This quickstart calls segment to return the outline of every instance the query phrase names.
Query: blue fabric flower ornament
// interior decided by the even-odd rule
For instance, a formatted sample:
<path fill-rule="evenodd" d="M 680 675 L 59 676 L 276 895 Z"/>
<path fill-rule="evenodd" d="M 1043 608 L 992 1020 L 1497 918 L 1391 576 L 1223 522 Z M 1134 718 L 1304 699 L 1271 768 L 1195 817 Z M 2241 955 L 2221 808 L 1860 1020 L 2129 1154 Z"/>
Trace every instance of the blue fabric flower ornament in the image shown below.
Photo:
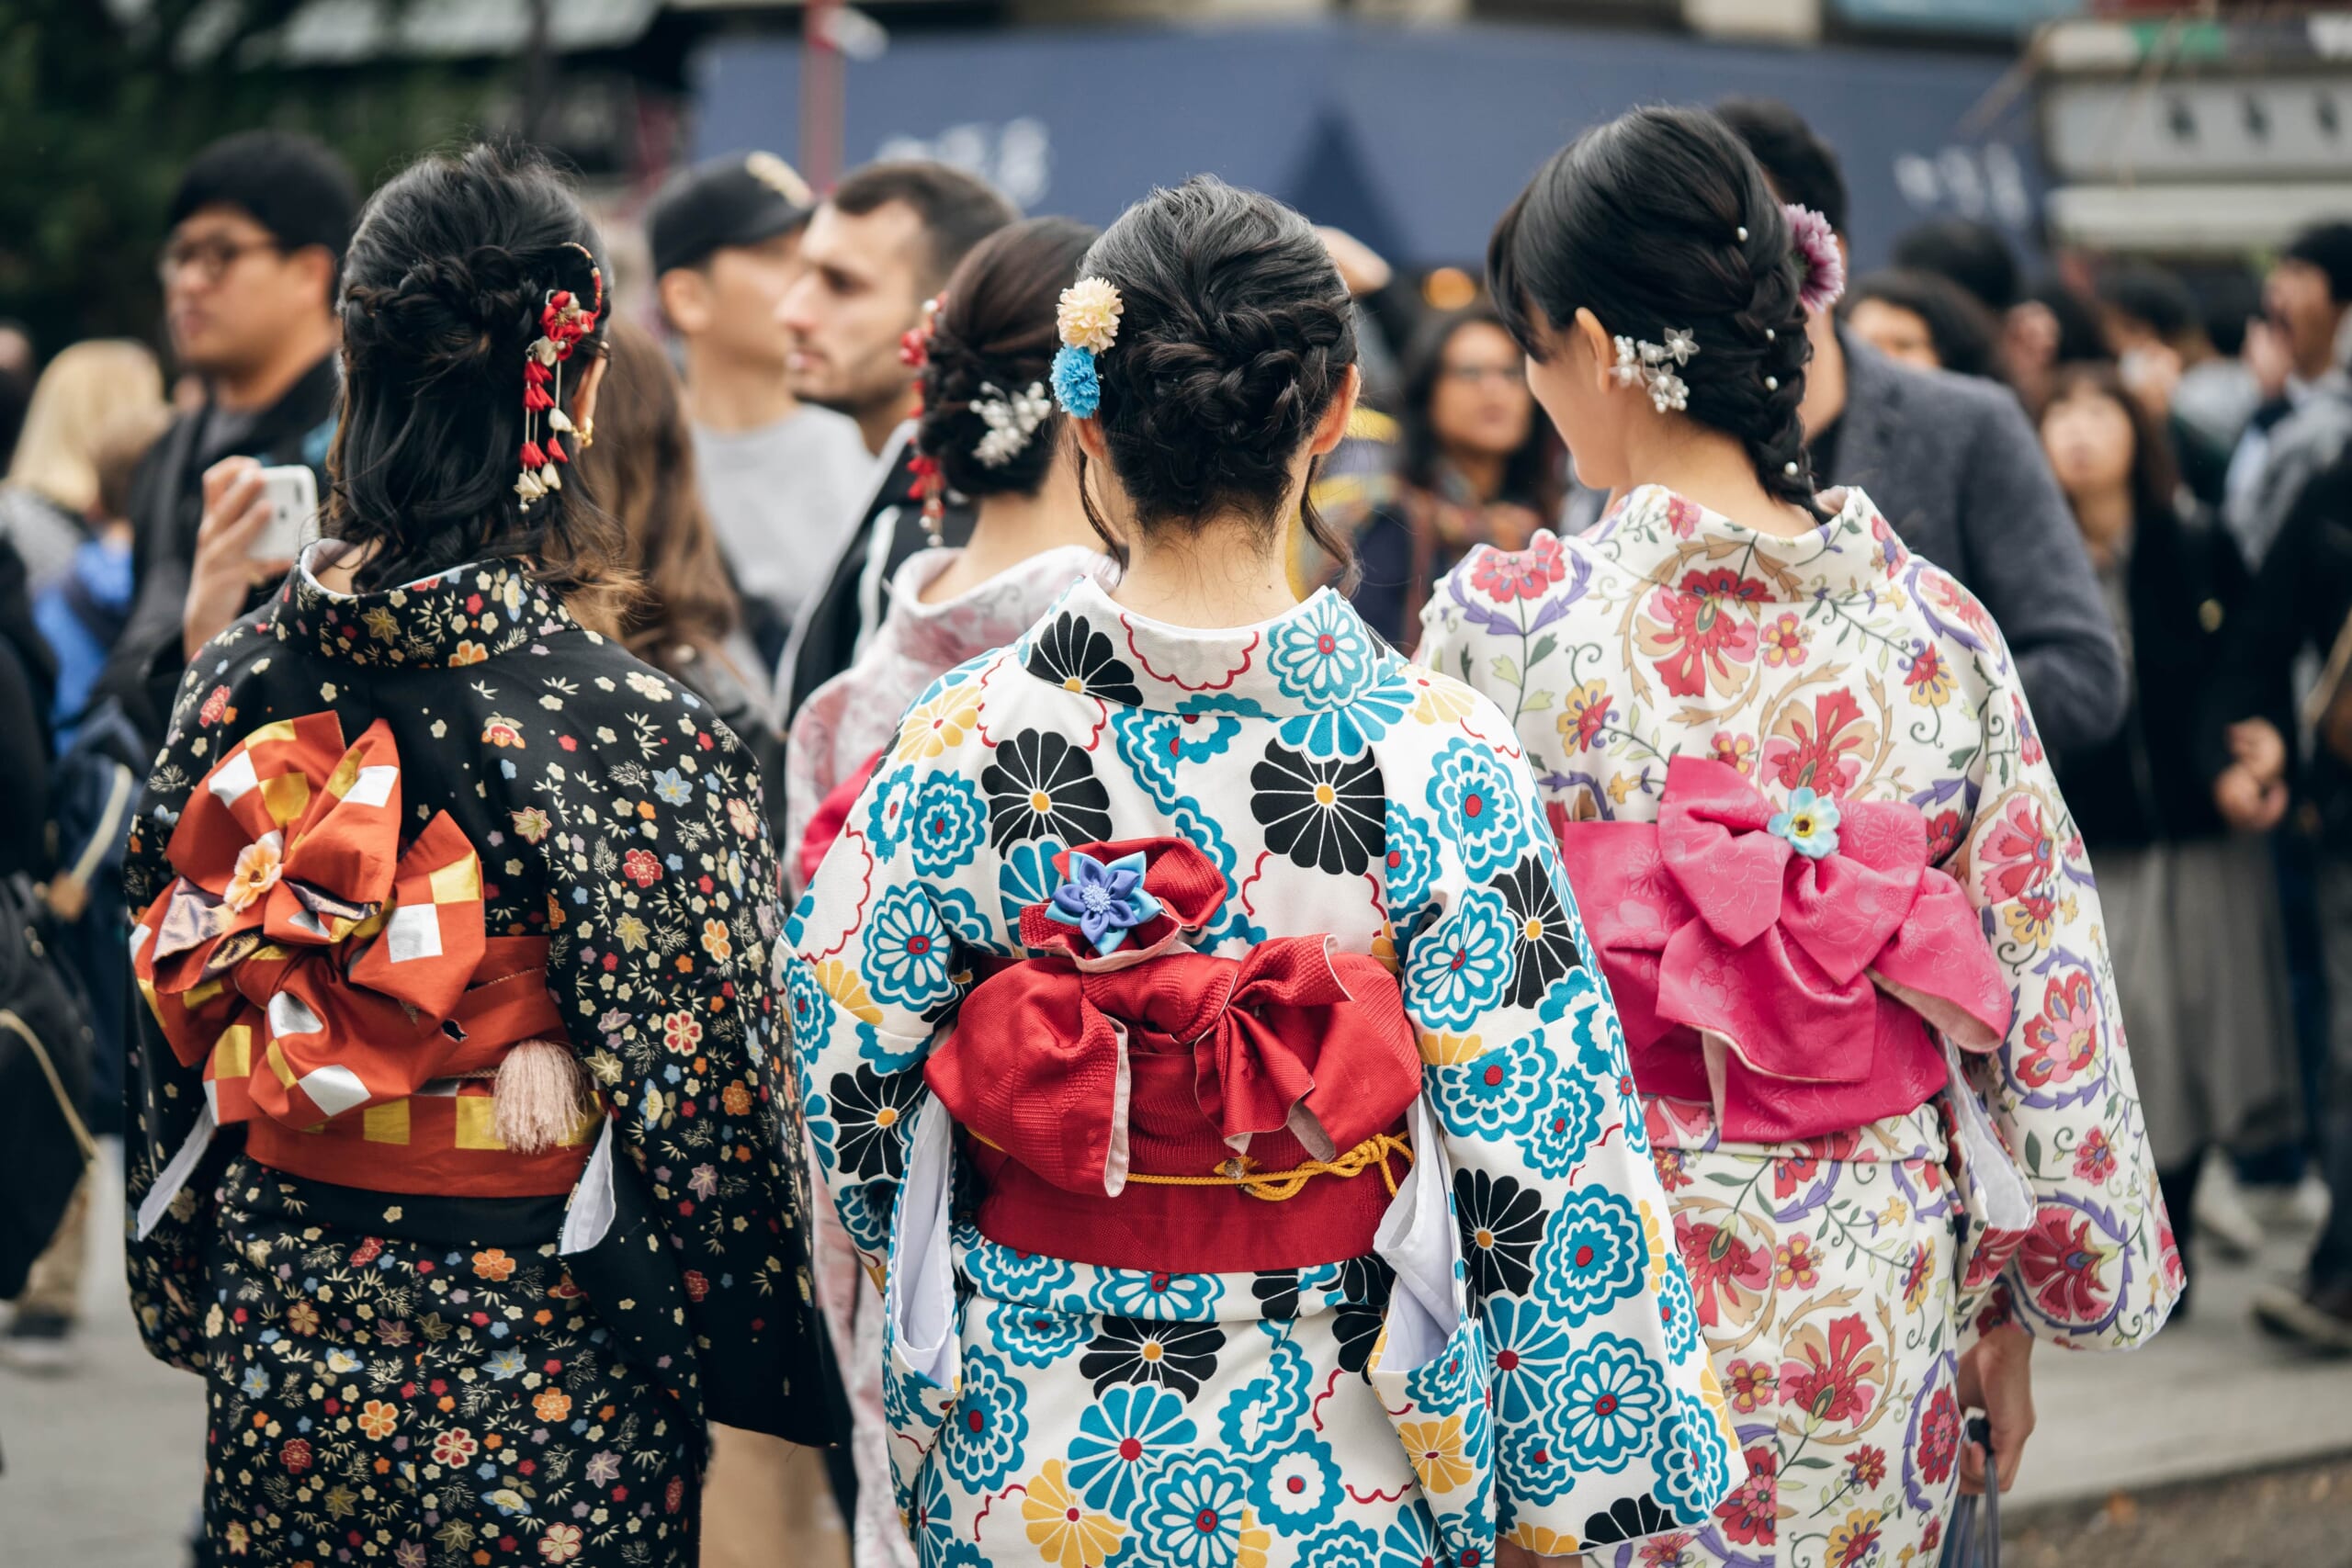
<path fill-rule="evenodd" d="M 1141 851 L 1105 864 L 1081 852 L 1072 851 L 1068 856 L 1069 877 L 1052 893 L 1047 917 L 1077 928 L 1100 954 L 1108 955 L 1124 944 L 1128 931 L 1161 914 L 1161 904 L 1142 886 L 1148 860 Z"/>
<path fill-rule="evenodd" d="M 1085 349 L 1066 345 L 1058 349 L 1051 364 L 1050 380 L 1058 405 L 1074 417 L 1090 418 L 1097 412 L 1100 402 L 1100 384 L 1092 354 Z"/>
<path fill-rule="evenodd" d="M 1818 795 L 1809 787 L 1802 787 L 1792 793 L 1788 808 L 1769 819 L 1768 828 L 1771 833 L 1787 840 L 1797 852 L 1816 860 L 1836 852 L 1838 846 L 1838 829 L 1841 819 L 1840 810 L 1833 797 Z"/>

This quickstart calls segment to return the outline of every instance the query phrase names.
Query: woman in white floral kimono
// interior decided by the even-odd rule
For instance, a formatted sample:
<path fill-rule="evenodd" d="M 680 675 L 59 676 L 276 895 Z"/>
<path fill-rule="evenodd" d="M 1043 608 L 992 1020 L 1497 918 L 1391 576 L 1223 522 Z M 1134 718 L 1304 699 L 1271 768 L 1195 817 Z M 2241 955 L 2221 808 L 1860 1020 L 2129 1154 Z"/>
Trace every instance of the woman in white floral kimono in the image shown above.
<path fill-rule="evenodd" d="M 1806 361 L 1805 312 L 1836 298 L 1839 254 L 1817 217 L 1777 204 L 1746 150 L 1707 114 L 1656 108 L 1600 128 L 1555 158 L 1500 224 L 1489 257 L 1496 295 L 1531 355 L 1530 383 L 1570 445 L 1583 482 L 1623 496 L 1590 535 L 1471 556 L 1431 595 L 1420 657 L 1476 684 L 1511 714 L 1620 1012 L 1700 1320 L 1745 1450 L 1741 1483 L 1702 1526 L 1644 1544 L 1641 1563 L 1933 1563 L 1957 1483 L 1980 1487 L 1985 1456 L 1961 1435 L 1961 1411 L 1984 1404 L 2004 1486 L 2031 1423 L 2027 1352 L 2035 1337 L 2091 1348 L 2137 1346 L 2160 1328 L 2182 1282 L 2124 1051 L 2094 885 L 1996 626 L 1953 579 L 1908 553 L 1860 491 L 1816 504 L 1797 420 Z"/>
<path fill-rule="evenodd" d="M 1139 203 L 1095 244 L 1062 305 L 1055 385 L 1128 564 L 1114 591 L 1082 580 L 1013 647 L 949 671 L 911 711 L 788 926 L 785 971 L 799 1067 L 771 1086 L 799 1096 L 843 1222 L 885 1292 L 890 1451 L 908 1528 L 925 1563 L 1248 1568 L 1488 1562 L 1577 1551 L 1706 1522 L 1734 1479 L 1730 1418 L 1707 1367 L 1621 1042 L 1506 719 L 1464 688 L 1397 661 L 1330 591 L 1298 604 L 1282 571 L 1282 524 L 1344 428 L 1358 381 L 1347 294 L 1308 225 L 1272 200 L 1202 179 Z"/>

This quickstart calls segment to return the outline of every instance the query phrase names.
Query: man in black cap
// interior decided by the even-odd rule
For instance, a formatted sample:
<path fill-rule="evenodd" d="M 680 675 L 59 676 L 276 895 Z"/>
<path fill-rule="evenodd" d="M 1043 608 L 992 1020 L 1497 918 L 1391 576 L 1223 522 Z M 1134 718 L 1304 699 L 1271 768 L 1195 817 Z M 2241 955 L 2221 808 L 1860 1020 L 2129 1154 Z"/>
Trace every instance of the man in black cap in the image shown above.
<path fill-rule="evenodd" d="M 787 340 L 776 310 L 798 270 L 801 236 L 814 207 L 813 195 L 797 172 L 774 153 L 758 152 L 714 159 L 680 173 L 658 195 L 648 216 L 649 238 L 663 317 L 683 345 L 686 398 L 706 505 L 746 604 L 748 628 L 770 667 L 778 657 L 810 585 L 809 563 L 829 560 L 853 522 L 875 466 L 852 421 L 841 414 L 798 401 L 786 382 Z"/>
<path fill-rule="evenodd" d="M 206 401 L 168 428 L 139 471 L 127 503 L 134 533 L 135 602 L 98 690 L 118 699 L 150 747 L 159 746 L 187 654 L 231 624 L 291 562 L 251 559 L 249 549 L 271 514 L 258 470 L 301 463 L 315 469 L 319 496 L 327 494 L 324 463 L 339 400 L 337 280 L 359 203 L 351 175 L 332 152 L 312 139 L 258 130 L 233 135 L 207 147 L 189 164 L 174 197 L 159 267 L 173 351 L 180 369 L 204 382 Z"/>

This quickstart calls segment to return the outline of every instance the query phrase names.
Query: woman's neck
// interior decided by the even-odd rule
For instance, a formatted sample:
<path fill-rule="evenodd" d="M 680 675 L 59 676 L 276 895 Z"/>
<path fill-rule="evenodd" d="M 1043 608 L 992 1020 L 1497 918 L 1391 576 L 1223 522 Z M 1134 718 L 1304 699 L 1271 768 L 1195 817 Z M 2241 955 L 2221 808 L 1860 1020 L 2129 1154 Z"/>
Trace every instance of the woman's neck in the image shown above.
<path fill-rule="evenodd" d="M 1481 503 L 1492 502 L 1499 496 L 1503 487 L 1508 459 L 1506 456 L 1449 447 L 1443 451 L 1444 460 L 1462 477 L 1474 498 Z"/>
<path fill-rule="evenodd" d="M 1007 493 L 983 496 L 977 504 L 973 532 L 955 560 L 923 587 L 918 597 L 921 603 L 936 605 L 953 600 L 1037 555 L 1066 546 L 1083 546 L 1099 549 L 1102 543 L 1085 519 L 1069 463 L 1057 461 L 1041 491 L 1034 496 Z"/>
<path fill-rule="evenodd" d="M 2110 565 L 2128 546 L 2136 520 L 2132 497 L 2128 486 L 2117 486 L 2069 498 L 2086 548 L 2098 566 Z"/>
<path fill-rule="evenodd" d="M 1745 445 L 1732 436 L 1686 420 L 1643 420 L 1630 437 L 1626 456 L 1630 477 L 1624 489 L 1655 483 L 1756 532 L 1781 537 L 1797 537 L 1819 528 L 1819 520 L 1794 504 L 1780 500 L 1764 488 Z"/>
<path fill-rule="evenodd" d="M 1127 566 L 1112 595 L 1120 604 L 1148 618 L 1182 627 L 1220 629 L 1250 626 L 1280 616 L 1298 604 L 1283 561 L 1282 533 L 1239 516 L 1204 518 L 1192 532 L 1134 530 Z"/>

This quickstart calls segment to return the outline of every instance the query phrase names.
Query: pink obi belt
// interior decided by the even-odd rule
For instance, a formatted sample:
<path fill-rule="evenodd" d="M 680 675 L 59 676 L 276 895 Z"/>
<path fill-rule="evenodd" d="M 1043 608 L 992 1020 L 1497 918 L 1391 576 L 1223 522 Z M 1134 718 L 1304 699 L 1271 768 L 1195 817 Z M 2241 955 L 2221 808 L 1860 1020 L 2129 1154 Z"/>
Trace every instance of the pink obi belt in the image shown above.
<path fill-rule="evenodd" d="M 1410 1156 L 1403 1118 L 1421 1083 L 1419 1054 L 1396 979 L 1371 957 L 1334 952 L 1329 937 L 1275 938 L 1238 960 L 1201 954 L 1184 944 L 1213 919 L 1225 897 L 1225 879 L 1189 841 L 1160 839 L 1080 846 L 1055 858 L 1064 881 L 1050 901 L 1023 911 L 1022 940 L 1038 956 L 1004 964 L 966 997 L 953 1030 L 926 1060 L 925 1079 L 961 1128 L 966 1156 L 984 1185 L 976 1224 L 989 1239 L 1018 1250 L 1103 1266 L 1176 1272 L 1256 1271 L 1336 1261 L 1365 1254 Z"/>
<path fill-rule="evenodd" d="M 1916 1110 L 1948 1082 L 1947 1058 L 1929 1026 L 1963 1051 L 1992 1052 L 2007 1034 L 2012 998 L 1974 911 L 1953 878 L 1928 864 L 1925 817 L 1911 804 L 1841 801 L 1799 788 L 1781 811 L 1730 765 L 1708 759 L 1672 758 L 1656 824 L 1576 822 L 1560 827 L 1563 862 L 1623 1022 L 1636 1083 L 1643 1093 L 1713 1103 L 1724 1142 L 1773 1143 L 1824 1135 Z"/>

